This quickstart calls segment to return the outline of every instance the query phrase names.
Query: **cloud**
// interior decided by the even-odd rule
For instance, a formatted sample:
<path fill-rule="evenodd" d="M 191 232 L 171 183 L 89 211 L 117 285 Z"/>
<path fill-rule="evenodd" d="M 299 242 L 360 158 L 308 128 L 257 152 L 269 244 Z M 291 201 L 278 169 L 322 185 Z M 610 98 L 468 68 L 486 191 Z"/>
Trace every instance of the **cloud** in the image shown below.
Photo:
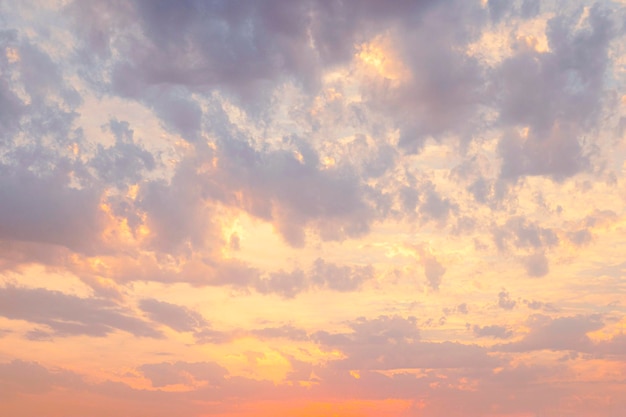
<path fill-rule="evenodd" d="M 425 220 L 432 220 L 440 224 L 445 224 L 450 214 L 458 211 L 458 206 L 449 199 L 441 196 L 435 189 L 432 183 L 427 183 L 424 187 L 422 194 L 423 200 L 420 205 L 419 210 L 420 214 L 424 217 Z"/>
<path fill-rule="evenodd" d="M 15 359 L 10 362 L 0 364 L 0 398 L 7 401 L 11 396 L 25 394 L 33 395 L 42 394 L 50 391 L 55 387 L 61 387 L 73 389 L 82 387 L 83 382 L 80 376 L 72 372 L 65 370 L 50 371 L 39 363 Z"/>
<path fill-rule="evenodd" d="M 528 275 L 534 277 L 541 277 L 546 275 L 549 271 L 549 263 L 544 251 L 559 245 L 560 241 L 556 232 L 552 228 L 541 227 L 537 221 L 532 221 L 520 216 L 513 216 L 508 219 L 504 225 L 494 227 L 493 232 L 493 238 L 495 243 L 499 250 L 503 251 L 514 250 L 514 251 L 530 253 L 522 257 L 521 261 L 525 268 Z"/>
<path fill-rule="evenodd" d="M 498 306 L 503 309 L 508 310 L 512 310 L 516 305 L 516 301 L 511 299 L 509 294 L 507 290 L 502 290 L 498 295 Z"/>
<path fill-rule="evenodd" d="M 144 172 L 149 172 L 155 168 L 156 164 L 153 154 L 144 149 L 139 145 L 135 143 L 134 137 L 134 132 L 130 127 L 129 123 L 125 121 L 111 120 L 107 127 L 113 134 L 115 138 L 115 144 L 109 147 L 105 147 L 99 144 L 94 157 L 90 159 L 89 165 L 94 168 L 98 176 L 104 183 L 114 185 L 121 189 L 139 182 L 144 178 Z"/>
<path fill-rule="evenodd" d="M 587 229 L 579 229 L 579 230 L 568 232 L 567 235 L 568 240 L 577 246 L 584 246 L 590 243 L 593 239 L 591 232 Z"/>
<path fill-rule="evenodd" d="M 601 319 L 598 315 L 584 315 L 561 317 L 553 319 L 544 315 L 532 315 L 528 320 L 527 324 L 531 330 L 522 340 L 498 346 L 498 350 L 514 352 L 537 350 L 571 350 L 581 352 L 588 352 L 592 350 L 593 344 L 587 333 L 601 329 L 604 325 Z"/>
<path fill-rule="evenodd" d="M 298 341 L 309 340 L 307 332 L 291 325 L 284 325 L 277 327 L 265 327 L 260 329 L 254 330 L 251 333 L 258 337 L 263 338 L 284 338 Z"/>
<path fill-rule="evenodd" d="M 493 325 L 483 326 L 478 325 L 474 325 L 472 328 L 474 335 L 478 337 L 491 337 L 501 339 L 506 339 L 510 338 L 513 334 L 506 326 Z"/>
<path fill-rule="evenodd" d="M 446 270 L 434 257 L 428 257 L 424 259 L 424 272 L 426 276 L 428 284 L 433 290 L 438 290 L 441 283 L 441 279 Z"/>
<path fill-rule="evenodd" d="M 374 270 L 371 265 L 363 266 L 340 266 L 318 258 L 313 263 L 310 269 L 306 272 L 300 269 L 295 269 L 289 272 L 283 271 L 274 272 L 259 278 L 254 285 L 256 290 L 263 294 L 274 293 L 281 295 L 286 298 L 291 298 L 302 292 L 314 289 L 325 289 L 334 291 L 345 292 L 357 291 L 368 281 L 374 279 Z"/>
<path fill-rule="evenodd" d="M 305 243 L 305 228 L 309 227 L 317 232 L 323 240 L 341 240 L 363 236 L 369 231 L 369 226 L 376 214 L 369 201 L 368 188 L 359 178 L 354 169 L 348 166 L 322 169 L 317 151 L 302 141 L 294 141 L 295 150 L 275 150 L 263 152 L 253 148 L 249 142 L 223 136 L 217 143 L 218 168 L 216 172 L 230 204 L 235 204 L 255 216 L 272 221 L 287 243 L 295 247 L 302 247 Z M 235 200 L 232 194 L 235 190 L 242 194 Z"/>
<path fill-rule="evenodd" d="M 527 301 L 529 300 L 524 300 L 524 302 L 530 309 L 534 310 L 538 310 L 542 309 L 546 311 L 555 312 L 559 310 L 553 305 L 553 304 L 535 300 Z"/>
<path fill-rule="evenodd" d="M 512 216 L 504 225 L 494 229 L 494 240 L 499 249 L 504 250 L 511 244 L 516 248 L 533 248 L 537 249 L 546 247 L 548 248 L 558 245 L 559 241 L 557 234 L 552 229 L 539 226 L 538 222 L 533 222 L 520 216 Z"/>
<path fill-rule="evenodd" d="M 485 21 L 482 11 L 474 4 L 453 1 L 444 7 L 434 5 L 423 10 L 419 23 L 396 27 L 391 33 L 391 43 L 397 51 L 398 60 L 407 68 L 410 75 L 394 84 L 384 77 L 369 79 L 365 90 L 369 106 L 376 112 L 392 116 L 393 129 L 400 129 L 399 145 L 404 152 L 413 153 L 420 152 L 428 139 L 440 140 L 447 134 L 467 135 L 473 130 L 472 119 L 477 113 L 478 107 L 483 100 L 483 73 L 480 63 L 475 59 L 466 55 L 463 51 Z"/>
<path fill-rule="evenodd" d="M 524 265 L 529 276 L 537 277 L 541 277 L 547 275 L 549 270 L 548 260 L 544 253 L 535 253 L 525 258 Z"/>
<path fill-rule="evenodd" d="M 103 337 L 117 330 L 125 331 L 139 337 L 159 338 L 163 335 L 148 323 L 132 315 L 131 311 L 127 310 L 108 300 L 96 298 L 84 298 L 44 289 L 32 289 L 10 286 L 0 287 L 0 315 L 11 320 L 22 320 L 47 326 L 51 330 L 50 336 L 57 337 L 66 337 L 78 335 L 85 335 L 95 337 Z"/>
<path fill-rule="evenodd" d="M 276 293 L 290 299 L 309 287 L 306 278 L 304 271 L 296 270 L 290 272 L 280 271 L 271 273 L 264 279 L 260 280 L 256 285 L 256 289 L 261 293 Z"/>
<path fill-rule="evenodd" d="M 336 361 L 333 366 L 339 369 L 386 370 L 393 369 L 422 368 L 460 368 L 469 367 L 476 368 L 493 366 L 497 365 L 497 360 L 488 356 L 484 348 L 473 345 L 465 345 L 460 343 L 446 342 L 441 343 L 422 341 L 414 317 L 403 318 L 398 316 L 380 316 L 374 319 L 361 318 L 348 323 L 352 331 L 348 333 L 331 333 L 324 331 L 315 332 L 312 336 L 322 347 L 340 349 L 347 358 Z"/>
<path fill-rule="evenodd" d="M 468 314 L 468 310 L 467 303 L 460 303 L 456 308 L 457 311 L 462 314 Z"/>
<path fill-rule="evenodd" d="M 322 259 L 318 258 L 313 265 L 311 276 L 311 281 L 317 286 L 323 288 L 327 288 L 338 291 L 353 291 L 357 290 L 367 281 L 372 279 L 374 275 L 374 271 L 371 265 L 354 267 L 340 266 L 326 262 Z"/>
<path fill-rule="evenodd" d="M 495 89 L 500 110 L 500 121 L 504 126 L 527 127 L 527 131 L 522 135 L 510 130 L 503 135 L 499 144 L 499 153 L 502 158 L 501 177 L 512 181 L 525 176 L 546 176 L 558 181 L 572 176 L 590 167 L 589 153 L 582 145 L 583 135 L 597 126 L 603 97 L 604 76 L 609 62 L 608 50 L 611 39 L 616 35 L 606 10 L 596 3 L 586 16 L 581 16 L 582 9 L 572 16 L 559 15 L 549 20 L 546 31 L 550 51 L 537 51 L 524 40 L 520 40 L 514 55 L 502 62 L 495 75 Z M 577 29 L 578 21 L 582 18 L 589 24 L 589 29 Z"/>
<path fill-rule="evenodd" d="M 19 97 L 12 89 L 12 84 L 4 76 L 0 80 L 0 107 L 3 111 L 0 115 L 0 133 L 2 134 L 1 145 L 10 140 L 20 127 L 19 121 L 27 110 L 26 106 Z M 17 46 L 17 31 L 6 31 L 4 30 L 0 32 L 0 46 L 4 48 Z M 0 67 L 4 73 L 8 73 L 13 65 L 4 53 L 0 57 Z"/>
<path fill-rule="evenodd" d="M 166 362 L 153 364 L 146 364 L 142 365 L 138 368 L 146 378 L 150 380 L 153 387 L 157 388 L 180 384 L 187 385 L 192 385 L 198 382 L 206 382 L 213 386 L 218 386 L 222 384 L 228 372 L 224 367 L 212 362 L 203 362 L 191 363 L 178 361 L 180 362 L 170 363 Z"/>
<path fill-rule="evenodd" d="M 186 307 L 161 301 L 154 299 L 143 299 L 138 303 L 141 310 L 148 314 L 151 320 L 165 325 L 176 331 L 183 332 L 195 331 L 208 325 L 208 322 L 198 313 Z"/>
<path fill-rule="evenodd" d="M 4 196 L 0 201 L 0 239 L 55 244 L 65 246 L 77 252 L 92 252 L 97 246 L 100 232 L 103 226 L 103 220 L 99 211 L 99 194 L 89 189 L 73 189 L 64 184 L 64 178 L 40 177 L 24 171 L 10 170 L 5 166 L 0 166 L 0 195 Z"/>

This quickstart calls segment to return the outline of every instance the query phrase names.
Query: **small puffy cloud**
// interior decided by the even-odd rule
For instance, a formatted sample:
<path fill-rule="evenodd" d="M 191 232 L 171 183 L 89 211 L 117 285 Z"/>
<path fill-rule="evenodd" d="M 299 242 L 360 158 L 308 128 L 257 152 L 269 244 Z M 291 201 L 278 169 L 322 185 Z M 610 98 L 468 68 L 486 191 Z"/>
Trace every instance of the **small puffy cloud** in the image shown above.
<path fill-rule="evenodd" d="M 502 290 L 498 295 L 498 306 L 503 309 L 508 310 L 512 310 L 516 305 L 516 301 L 512 299 L 511 298 L 509 292 L 505 290 Z"/>
<path fill-rule="evenodd" d="M 580 229 L 574 231 L 568 232 L 566 235 L 568 240 L 572 243 L 577 246 L 584 246 L 589 244 L 593 239 L 591 232 L 587 229 Z"/>
<path fill-rule="evenodd" d="M 426 276 L 429 287 L 435 290 L 438 290 L 441 283 L 442 276 L 443 276 L 446 270 L 440 262 L 436 258 L 432 257 L 428 257 L 423 261 L 424 265 L 424 272 Z"/>

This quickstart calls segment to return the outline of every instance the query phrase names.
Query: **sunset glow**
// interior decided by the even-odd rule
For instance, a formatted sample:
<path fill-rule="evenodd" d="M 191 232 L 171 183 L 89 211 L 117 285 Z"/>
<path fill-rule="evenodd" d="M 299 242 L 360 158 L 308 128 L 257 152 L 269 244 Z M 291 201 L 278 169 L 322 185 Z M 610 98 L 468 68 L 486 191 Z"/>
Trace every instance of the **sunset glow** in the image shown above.
<path fill-rule="evenodd" d="M 215 0 L 0 0 L 0 417 L 626 417 L 626 2 L 605 0 L 412 0 Z"/>

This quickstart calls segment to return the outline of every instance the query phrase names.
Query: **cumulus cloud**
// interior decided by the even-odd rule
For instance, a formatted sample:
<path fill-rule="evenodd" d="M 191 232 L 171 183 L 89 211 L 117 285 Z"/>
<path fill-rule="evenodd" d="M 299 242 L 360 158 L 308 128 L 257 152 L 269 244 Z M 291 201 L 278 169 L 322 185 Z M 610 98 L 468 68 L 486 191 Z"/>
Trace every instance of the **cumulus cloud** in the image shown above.
<path fill-rule="evenodd" d="M 511 299 L 509 292 L 505 290 L 502 290 L 498 295 L 498 306 L 503 309 L 507 310 L 511 310 L 515 307 L 517 303 L 515 300 Z"/>

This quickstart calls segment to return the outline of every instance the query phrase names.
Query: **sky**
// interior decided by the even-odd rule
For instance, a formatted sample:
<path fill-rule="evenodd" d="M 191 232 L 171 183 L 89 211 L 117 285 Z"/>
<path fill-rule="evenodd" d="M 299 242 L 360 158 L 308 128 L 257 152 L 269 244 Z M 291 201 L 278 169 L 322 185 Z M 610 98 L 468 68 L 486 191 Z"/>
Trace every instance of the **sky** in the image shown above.
<path fill-rule="evenodd" d="M 602 0 L 303 0 L 215 1 L 185 0 L 0 0 L 0 415 L 22 417 L 177 417 L 623 417 L 626 407 L 626 2 Z"/>

